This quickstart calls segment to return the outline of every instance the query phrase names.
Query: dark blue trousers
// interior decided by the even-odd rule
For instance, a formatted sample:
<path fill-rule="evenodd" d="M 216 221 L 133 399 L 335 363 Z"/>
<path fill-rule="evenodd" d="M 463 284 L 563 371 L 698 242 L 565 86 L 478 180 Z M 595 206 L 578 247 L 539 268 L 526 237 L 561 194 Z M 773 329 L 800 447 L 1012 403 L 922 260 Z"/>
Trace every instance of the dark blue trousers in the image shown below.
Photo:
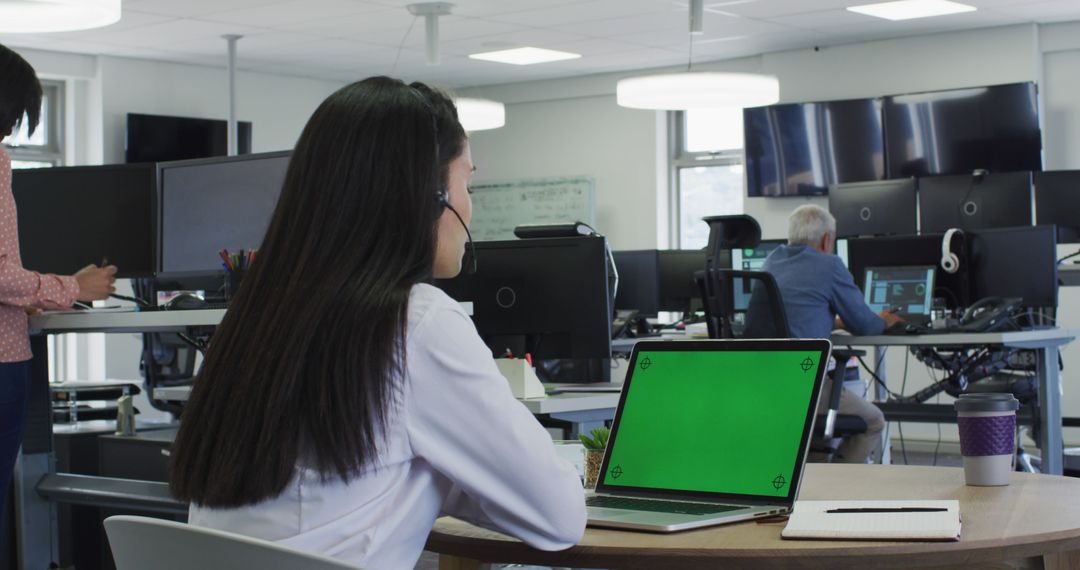
<path fill-rule="evenodd" d="M 22 440 L 26 416 L 30 377 L 30 368 L 29 361 L 14 363 L 0 363 L 0 523 L 8 518 L 6 500 L 9 494 L 9 488 L 15 463 Z M 0 567 L 8 554 L 4 546 L 6 537 L 0 532 Z M 0 524 L 0 529 L 6 532 L 6 525 Z"/>

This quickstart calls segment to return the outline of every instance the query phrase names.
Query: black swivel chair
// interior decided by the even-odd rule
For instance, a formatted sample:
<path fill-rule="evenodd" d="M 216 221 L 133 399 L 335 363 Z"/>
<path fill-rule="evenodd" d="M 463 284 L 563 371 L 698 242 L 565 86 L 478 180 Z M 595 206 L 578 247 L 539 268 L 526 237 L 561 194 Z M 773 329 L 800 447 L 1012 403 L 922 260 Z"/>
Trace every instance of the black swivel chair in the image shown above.
<path fill-rule="evenodd" d="M 792 338 L 779 287 L 771 274 L 764 272 L 710 268 L 696 274 L 705 309 L 707 326 L 710 338 Z M 811 447 L 813 451 L 825 453 L 831 461 L 836 452 L 832 440 L 864 433 L 869 429 L 866 423 L 860 416 L 838 414 L 847 361 L 852 357 L 866 355 L 865 351 L 833 348 L 832 355 L 836 365 L 832 374 L 832 389 L 828 395 L 828 412 L 817 417 L 814 429 L 815 440 L 820 443 Z"/>

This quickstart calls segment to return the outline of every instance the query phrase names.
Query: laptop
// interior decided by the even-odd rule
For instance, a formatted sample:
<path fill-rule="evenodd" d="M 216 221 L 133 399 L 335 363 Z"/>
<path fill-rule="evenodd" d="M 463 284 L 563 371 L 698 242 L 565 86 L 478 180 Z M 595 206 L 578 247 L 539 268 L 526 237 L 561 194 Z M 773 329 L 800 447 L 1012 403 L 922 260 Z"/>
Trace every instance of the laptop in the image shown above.
<path fill-rule="evenodd" d="M 891 308 L 908 324 L 920 326 L 928 324 L 931 320 L 932 301 L 936 272 L 936 267 L 929 265 L 909 266 L 866 267 L 864 283 L 864 301 L 875 313 Z"/>
<path fill-rule="evenodd" d="M 634 346 L 595 491 L 586 496 L 589 526 L 670 532 L 788 513 L 796 499 L 814 423 L 819 395 L 831 348 L 829 341 L 822 340 L 750 340 L 642 341 Z"/>

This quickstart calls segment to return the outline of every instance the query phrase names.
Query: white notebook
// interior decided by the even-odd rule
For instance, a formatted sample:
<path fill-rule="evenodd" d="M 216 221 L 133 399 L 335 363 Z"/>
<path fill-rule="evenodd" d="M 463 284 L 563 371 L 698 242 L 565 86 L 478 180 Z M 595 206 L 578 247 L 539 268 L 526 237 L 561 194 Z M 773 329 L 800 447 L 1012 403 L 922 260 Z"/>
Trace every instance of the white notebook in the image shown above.
<path fill-rule="evenodd" d="M 955 541 L 960 539 L 961 524 L 958 500 L 887 500 L 873 501 L 859 500 L 855 501 L 797 501 L 781 536 L 786 539 L 803 539 L 872 540 Z"/>

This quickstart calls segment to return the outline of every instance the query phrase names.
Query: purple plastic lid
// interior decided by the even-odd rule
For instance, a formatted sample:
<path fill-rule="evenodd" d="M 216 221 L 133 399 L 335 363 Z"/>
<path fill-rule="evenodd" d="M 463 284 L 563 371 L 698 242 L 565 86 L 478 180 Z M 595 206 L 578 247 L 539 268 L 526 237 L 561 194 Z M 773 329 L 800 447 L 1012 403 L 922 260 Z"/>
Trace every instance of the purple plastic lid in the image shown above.
<path fill-rule="evenodd" d="M 1019 402 L 1012 394 L 1004 393 L 973 393 L 971 394 L 962 394 L 954 403 L 955 410 L 958 412 L 1004 412 L 1017 410 L 1019 406 Z"/>

